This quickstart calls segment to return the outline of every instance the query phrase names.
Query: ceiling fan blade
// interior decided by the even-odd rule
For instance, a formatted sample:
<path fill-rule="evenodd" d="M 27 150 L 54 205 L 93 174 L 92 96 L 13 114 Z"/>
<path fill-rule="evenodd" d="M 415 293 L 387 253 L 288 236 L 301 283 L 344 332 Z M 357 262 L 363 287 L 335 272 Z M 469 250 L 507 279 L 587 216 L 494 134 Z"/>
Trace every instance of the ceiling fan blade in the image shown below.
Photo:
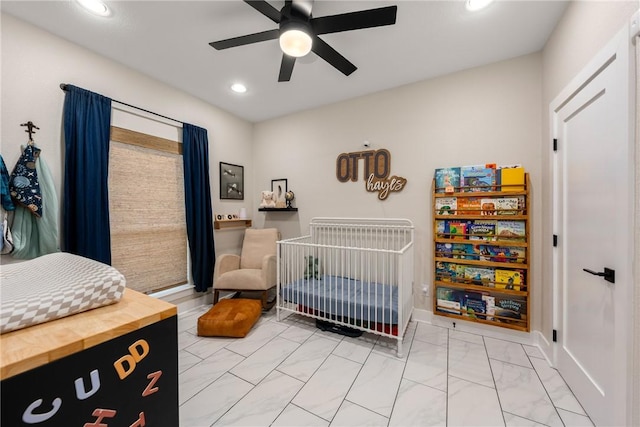
<path fill-rule="evenodd" d="M 289 81 L 291 77 L 296 58 L 285 54 L 283 54 L 281 64 L 278 82 L 282 82 Z"/>
<path fill-rule="evenodd" d="M 397 6 L 384 7 L 335 15 L 313 18 L 309 21 L 315 34 L 324 34 L 340 32 L 395 24 L 396 20 Z"/>
<path fill-rule="evenodd" d="M 241 46 L 254 43 L 270 40 L 277 39 L 280 33 L 279 29 L 270 30 L 243 36 L 236 37 L 232 38 L 209 43 L 213 47 L 218 50 L 221 50 L 233 47 Z"/>
<path fill-rule="evenodd" d="M 347 76 L 348 76 L 358 68 L 325 42 L 318 37 L 313 36 L 312 51 L 322 58 L 327 62 Z"/>
<path fill-rule="evenodd" d="M 280 23 L 281 15 L 280 11 L 276 9 L 264 0 L 244 0 L 245 2 L 256 10 L 276 23 Z"/>

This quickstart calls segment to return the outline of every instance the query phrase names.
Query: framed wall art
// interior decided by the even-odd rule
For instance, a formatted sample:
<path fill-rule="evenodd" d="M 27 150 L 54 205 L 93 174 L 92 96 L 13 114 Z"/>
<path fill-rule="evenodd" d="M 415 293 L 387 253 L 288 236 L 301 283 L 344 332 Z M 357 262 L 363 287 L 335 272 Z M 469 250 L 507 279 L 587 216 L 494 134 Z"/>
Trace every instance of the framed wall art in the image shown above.
<path fill-rule="evenodd" d="M 285 195 L 288 190 L 287 185 L 287 179 L 276 179 L 271 181 L 271 190 L 274 194 L 275 204 L 276 202 L 276 208 L 286 208 L 286 202 Z"/>
<path fill-rule="evenodd" d="M 220 199 L 244 200 L 244 170 L 243 166 L 220 162 Z"/>

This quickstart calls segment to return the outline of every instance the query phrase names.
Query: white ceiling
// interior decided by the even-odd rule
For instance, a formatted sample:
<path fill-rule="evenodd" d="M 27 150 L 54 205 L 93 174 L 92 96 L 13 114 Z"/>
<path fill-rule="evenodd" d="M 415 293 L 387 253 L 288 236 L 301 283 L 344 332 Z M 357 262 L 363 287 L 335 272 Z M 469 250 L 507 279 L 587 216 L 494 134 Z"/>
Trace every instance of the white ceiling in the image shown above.
<path fill-rule="evenodd" d="M 541 50 L 567 5 L 566 1 L 504 1 L 499 0 L 480 12 L 468 13 L 462 0 L 432 1 L 383 0 L 375 1 L 340 1 L 316 0 L 313 5 L 313 16 L 317 17 L 398 4 L 396 25 L 325 35 L 320 37 L 359 68 L 349 76 L 345 76 L 313 53 L 296 61 L 290 82 L 277 83 L 281 54 L 276 40 L 218 51 L 209 46 L 209 42 L 277 28 L 276 24 L 241 1 L 106 1 L 113 13 L 110 18 L 98 18 L 82 10 L 74 0 L 56 1 L 4 1 L 0 2 L 1 10 L 193 95 L 249 121 L 256 122 L 458 71 L 535 52 Z M 237 80 L 248 86 L 248 92 L 242 95 L 232 93 L 228 87 Z M 284 0 L 268 0 L 277 10 L 283 6 Z"/>

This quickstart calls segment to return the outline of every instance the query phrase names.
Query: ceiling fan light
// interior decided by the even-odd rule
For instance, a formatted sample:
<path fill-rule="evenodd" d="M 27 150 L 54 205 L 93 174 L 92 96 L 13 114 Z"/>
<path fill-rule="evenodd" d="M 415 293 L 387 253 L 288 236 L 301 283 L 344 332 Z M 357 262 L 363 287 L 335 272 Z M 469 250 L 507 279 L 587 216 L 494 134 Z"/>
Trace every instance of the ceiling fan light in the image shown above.
<path fill-rule="evenodd" d="M 306 55 L 311 51 L 312 43 L 312 37 L 304 31 L 296 29 L 292 29 L 284 32 L 280 35 L 279 42 L 282 51 L 289 56 L 298 57 L 302 57 Z"/>
<path fill-rule="evenodd" d="M 78 3 L 86 10 L 96 15 L 105 17 L 110 15 L 110 11 L 106 4 L 99 0 L 77 0 Z"/>
<path fill-rule="evenodd" d="M 493 2 L 493 0 L 467 0 L 466 5 L 467 10 L 472 11 L 477 11 L 486 8 L 489 4 Z"/>

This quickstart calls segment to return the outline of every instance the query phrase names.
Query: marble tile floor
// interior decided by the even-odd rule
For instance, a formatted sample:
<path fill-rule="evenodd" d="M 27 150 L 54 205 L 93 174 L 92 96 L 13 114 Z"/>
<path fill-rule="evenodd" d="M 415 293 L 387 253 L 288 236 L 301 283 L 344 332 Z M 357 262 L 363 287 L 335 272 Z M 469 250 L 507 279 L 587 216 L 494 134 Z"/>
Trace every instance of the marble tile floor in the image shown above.
<path fill-rule="evenodd" d="M 244 339 L 198 337 L 196 331 L 197 318 L 211 307 L 205 306 L 180 314 L 178 319 L 180 427 L 236 426 L 572 426 L 593 426 L 591 421 L 558 372 L 550 367 L 536 347 L 416 322 L 410 322 L 405 338 L 402 358 L 396 357 L 396 341 L 371 334 L 350 338 L 317 329 L 313 320 L 292 314 L 278 323 L 275 308 L 264 314 Z"/>

